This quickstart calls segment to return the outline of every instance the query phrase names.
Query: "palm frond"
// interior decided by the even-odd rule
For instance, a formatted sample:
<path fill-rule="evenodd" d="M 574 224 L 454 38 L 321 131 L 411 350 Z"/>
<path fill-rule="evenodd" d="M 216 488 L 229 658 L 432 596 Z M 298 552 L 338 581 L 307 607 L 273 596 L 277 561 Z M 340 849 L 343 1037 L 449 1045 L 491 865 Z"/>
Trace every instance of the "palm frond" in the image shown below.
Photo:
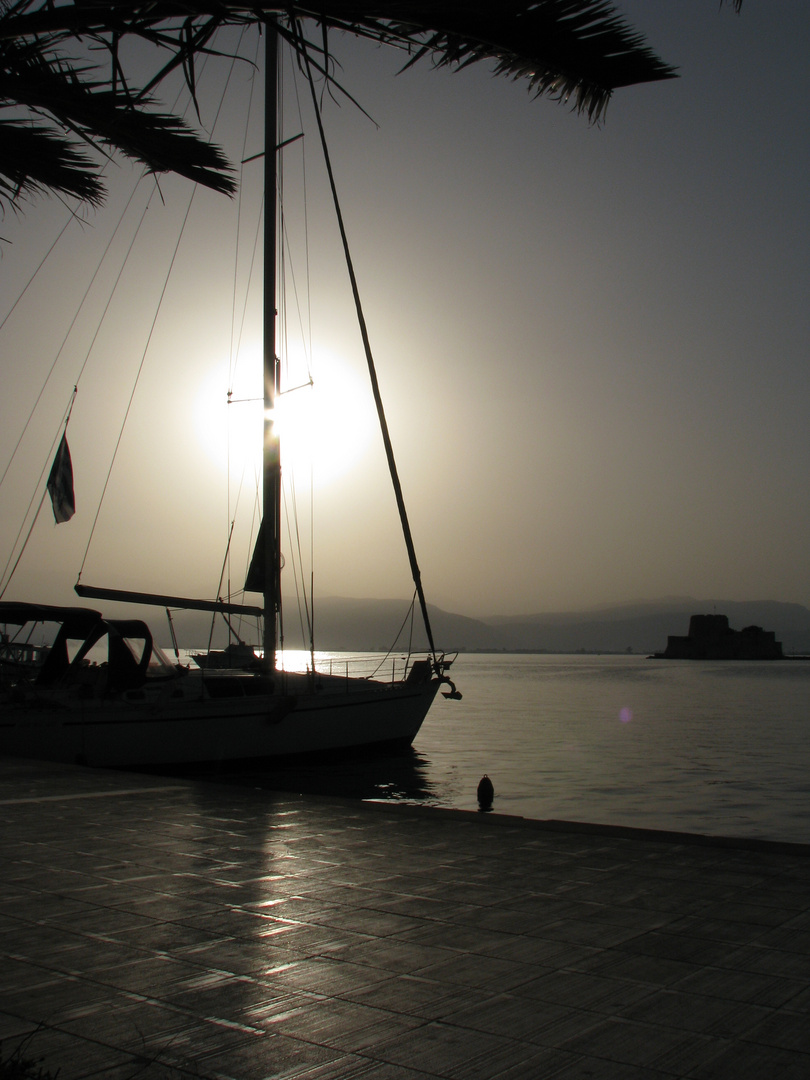
<path fill-rule="evenodd" d="M 138 97 L 135 103 L 127 87 L 111 87 L 91 77 L 87 65 L 67 62 L 51 53 L 43 53 L 36 43 L 0 40 L 0 100 L 7 109 L 23 104 L 32 121 L 26 125 L 19 117 L 6 122 L 7 147 L 14 146 L 15 157 L 7 154 L 0 158 L 0 195 L 13 202 L 27 195 L 49 188 L 97 203 L 103 195 L 103 186 L 97 175 L 98 163 L 81 151 L 81 141 L 104 153 L 118 151 L 155 172 L 173 171 L 230 195 L 235 189 L 231 167 L 222 152 L 204 140 L 177 117 L 157 111 L 151 98 Z M 31 179 L 25 182 L 20 175 L 29 165 L 24 154 L 26 146 L 34 157 L 30 164 Z M 49 186 L 47 175 L 62 177 Z M 86 184 L 79 183 L 78 174 L 84 172 Z"/>
<path fill-rule="evenodd" d="M 109 36 L 135 35 L 169 48 L 186 63 L 196 47 L 188 37 L 192 24 L 204 22 L 208 28 L 272 20 L 283 23 L 310 19 L 329 29 L 337 29 L 409 50 L 414 58 L 429 54 L 438 66 L 463 67 L 473 62 L 492 61 L 496 74 L 527 80 L 534 92 L 585 98 L 609 96 L 613 89 L 639 82 L 672 77 L 675 71 L 663 63 L 617 15 L 609 0 L 340 0 L 323 0 L 319 3 L 234 3 L 229 0 L 169 0 L 106 2 L 80 0 L 56 6 L 45 0 L 17 0 L 1 21 L 0 35 L 37 36 L 57 42 L 84 34 L 109 46 Z"/>
<path fill-rule="evenodd" d="M 497 14 L 493 17 L 491 4 L 424 3 L 425 14 L 433 12 L 432 28 L 427 33 L 411 20 L 394 20 L 380 29 L 381 40 L 387 33 L 394 42 L 416 50 L 408 66 L 424 56 L 430 56 L 436 66 L 461 69 L 475 63 L 492 62 L 494 74 L 526 83 L 535 96 L 547 95 L 563 102 L 572 101 L 578 111 L 586 113 L 593 120 L 600 118 L 615 88 L 675 77 L 675 70 L 663 63 L 616 15 L 613 6 L 605 0 L 547 0 L 531 5 L 514 1 L 497 5 Z"/>
<path fill-rule="evenodd" d="M 220 27 L 272 22 L 334 87 L 326 32 L 342 31 L 406 51 L 405 68 L 427 57 L 435 66 L 461 70 L 473 64 L 489 63 L 495 75 L 523 82 L 534 96 L 545 95 L 571 104 L 592 121 L 600 119 L 615 88 L 675 77 L 675 70 L 663 62 L 617 14 L 610 0 L 297 0 L 249 3 L 230 0 L 85 0 L 0 0 L 0 62 L 14 51 L 6 46 L 33 47 L 45 57 L 53 75 L 66 84 L 73 69 L 84 90 L 71 89 L 70 111 L 63 110 L 60 121 L 85 138 L 128 153 L 156 170 L 172 169 L 223 191 L 233 190 L 226 162 L 216 151 L 202 151 L 202 141 L 178 119 L 159 112 L 150 94 L 169 73 L 181 67 L 193 97 L 196 89 L 195 59 L 212 50 L 211 39 Z M 118 48 L 127 37 L 135 37 L 155 47 L 156 67 L 141 87 L 130 85 Z M 95 85 L 80 77 L 76 61 L 69 58 L 79 43 L 106 52 L 110 65 L 105 74 L 95 73 Z M 10 87 L 1 97 L 60 117 L 51 104 L 25 100 L 30 88 L 18 80 L 16 100 Z M 320 27 L 321 43 L 307 39 L 300 27 L 310 21 Z M 60 50 L 66 55 L 57 72 L 55 59 Z M 743 0 L 728 0 L 738 11 Z"/>
<path fill-rule="evenodd" d="M 74 143 L 41 124 L 31 123 L 12 118 L 0 117 L 0 202 L 16 206 L 22 199 L 52 191 L 94 205 L 101 203 L 104 195 L 104 188 L 94 171 L 94 163 L 77 149 Z"/>

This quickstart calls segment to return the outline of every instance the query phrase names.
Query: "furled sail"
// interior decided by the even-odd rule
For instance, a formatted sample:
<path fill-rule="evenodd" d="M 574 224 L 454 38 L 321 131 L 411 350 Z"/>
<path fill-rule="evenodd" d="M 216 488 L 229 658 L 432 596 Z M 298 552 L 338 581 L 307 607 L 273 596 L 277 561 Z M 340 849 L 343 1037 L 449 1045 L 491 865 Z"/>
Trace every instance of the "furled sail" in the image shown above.
<path fill-rule="evenodd" d="M 266 580 L 264 550 L 264 520 L 262 519 L 247 574 L 244 587 L 246 592 L 264 593 Z"/>

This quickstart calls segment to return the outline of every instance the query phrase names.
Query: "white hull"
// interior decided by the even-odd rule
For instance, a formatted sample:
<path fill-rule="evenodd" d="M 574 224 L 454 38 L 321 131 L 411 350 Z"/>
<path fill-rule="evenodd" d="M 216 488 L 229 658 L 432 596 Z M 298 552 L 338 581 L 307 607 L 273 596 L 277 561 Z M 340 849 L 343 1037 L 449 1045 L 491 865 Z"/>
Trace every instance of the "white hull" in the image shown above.
<path fill-rule="evenodd" d="M 106 767 L 234 761 L 364 747 L 389 742 L 412 743 L 440 686 L 439 679 L 424 682 L 389 684 L 337 680 L 322 690 L 285 695 L 244 696 L 196 700 L 185 690 L 182 700 L 166 701 L 148 694 L 146 700 L 131 700 L 127 694 L 113 701 L 59 701 L 0 705 L 0 751 L 4 754 Z"/>

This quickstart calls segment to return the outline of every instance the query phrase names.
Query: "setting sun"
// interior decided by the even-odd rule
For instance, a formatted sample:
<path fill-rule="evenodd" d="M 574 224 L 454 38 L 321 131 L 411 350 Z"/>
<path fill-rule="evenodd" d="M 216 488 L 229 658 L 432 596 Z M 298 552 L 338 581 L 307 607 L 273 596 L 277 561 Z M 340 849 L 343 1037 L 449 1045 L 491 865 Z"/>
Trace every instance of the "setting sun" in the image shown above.
<path fill-rule="evenodd" d="M 282 449 L 282 468 L 285 472 L 291 469 L 297 474 L 302 470 L 311 471 L 314 483 L 319 486 L 328 484 L 355 466 L 366 451 L 373 434 L 375 423 L 370 392 L 354 372 L 335 356 L 319 353 L 312 383 L 305 382 L 282 393 L 276 403 L 276 421 Z"/>
<path fill-rule="evenodd" d="M 326 486 L 357 465 L 372 440 L 376 424 L 370 390 L 356 373 L 336 355 L 319 350 L 311 379 L 305 368 L 291 374 L 277 399 L 273 417 L 281 443 L 282 468 L 286 477 L 312 481 L 315 486 Z M 256 360 L 246 365 L 234 381 L 229 395 L 226 389 L 227 371 L 214 370 L 203 384 L 195 411 L 197 435 L 206 452 L 222 469 L 238 474 L 260 470 L 263 404 L 255 392 L 260 362 Z"/>

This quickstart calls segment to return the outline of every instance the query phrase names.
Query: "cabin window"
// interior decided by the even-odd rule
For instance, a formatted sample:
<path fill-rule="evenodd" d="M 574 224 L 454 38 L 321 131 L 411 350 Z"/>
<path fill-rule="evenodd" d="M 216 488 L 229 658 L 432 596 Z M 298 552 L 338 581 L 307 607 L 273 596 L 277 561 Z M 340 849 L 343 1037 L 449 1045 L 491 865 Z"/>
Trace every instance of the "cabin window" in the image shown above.
<path fill-rule="evenodd" d="M 96 643 L 83 657 L 83 661 L 89 666 L 101 665 L 108 661 L 108 653 L 106 637 Z M 65 638 L 65 644 L 69 663 L 74 663 L 85 642 L 84 636 L 74 638 Z"/>
<path fill-rule="evenodd" d="M 175 677 L 177 673 L 175 666 L 158 645 L 153 642 L 152 647 L 152 651 L 146 673 L 147 679 Z"/>

